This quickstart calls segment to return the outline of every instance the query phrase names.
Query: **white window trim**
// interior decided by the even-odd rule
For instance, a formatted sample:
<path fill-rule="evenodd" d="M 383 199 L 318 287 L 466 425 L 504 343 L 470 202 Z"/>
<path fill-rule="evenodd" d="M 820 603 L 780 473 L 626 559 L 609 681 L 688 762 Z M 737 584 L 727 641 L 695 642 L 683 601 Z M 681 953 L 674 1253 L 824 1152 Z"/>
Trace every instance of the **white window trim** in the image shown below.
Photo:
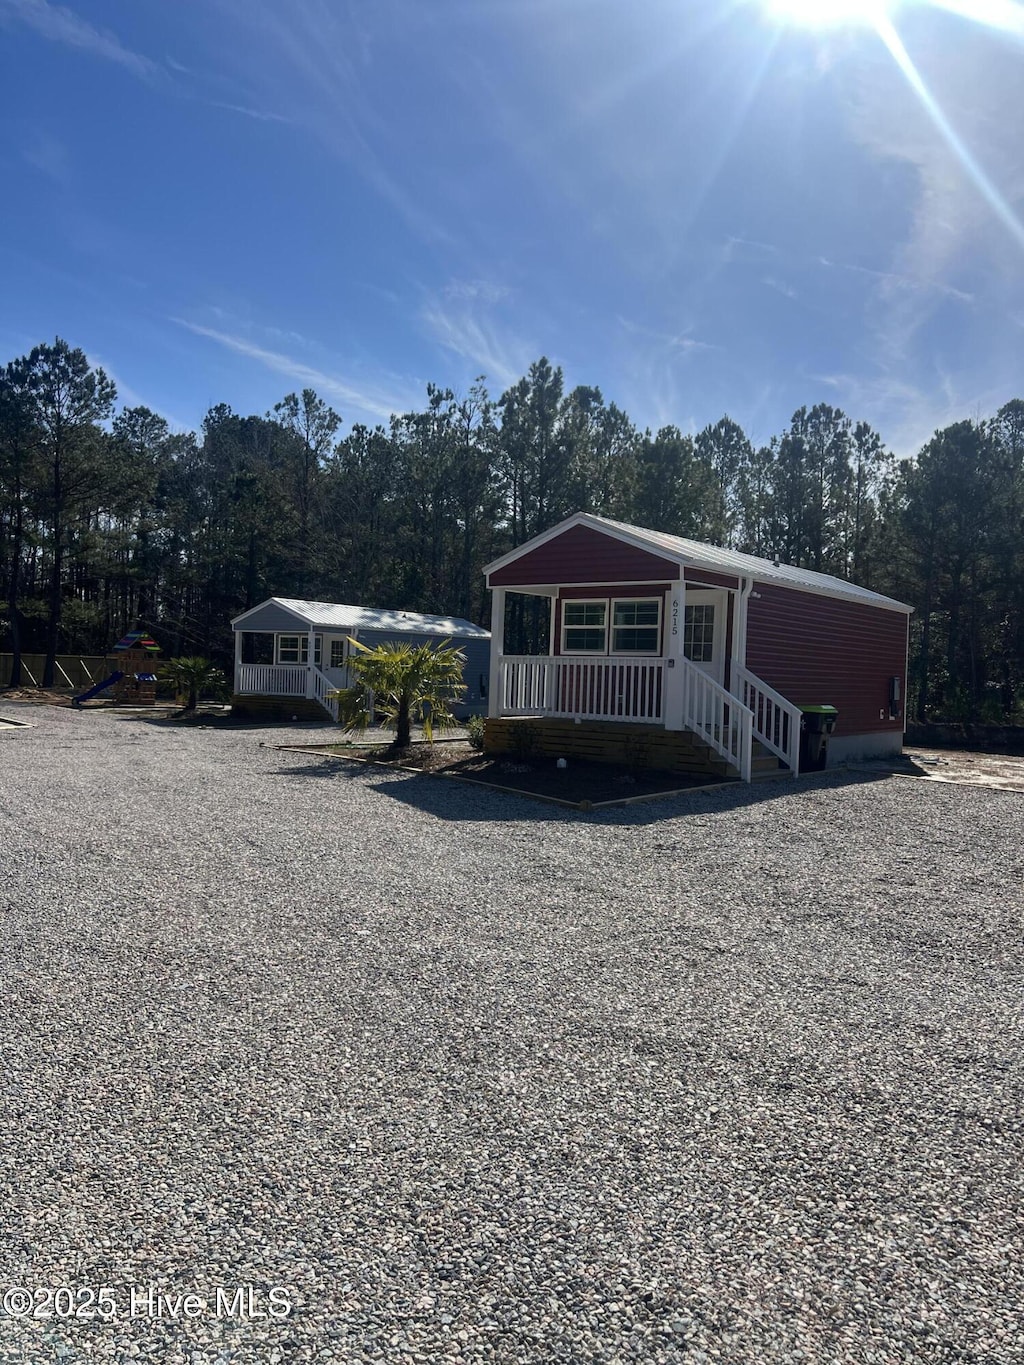
<path fill-rule="evenodd" d="M 663 600 L 659 597 L 648 596 L 643 598 L 631 597 L 622 597 L 611 599 L 609 615 L 608 638 L 609 654 L 630 657 L 661 657 L 662 649 L 662 626 Z M 614 638 L 616 627 L 614 623 L 615 606 L 620 605 L 653 603 L 657 607 L 657 621 L 653 626 L 619 627 L 619 629 L 656 629 L 658 644 L 653 653 L 635 650 L 622 650 L 614 648 Z"/>
<path fill-rule="evenodd" d="M 560 600 L 560 642 L 562 655 L 582 657 L 606 657 L 608 650 L 608 637 L 610 608 L 608 598 L 579 598 L 574 597 Z M 566 645 L 566 631 L 573 629 L 600 629 L 595 626 L 567 626 L 565 620 L 565 607 L 570 604 L 574 606 L 581 605 L 602 605 L 605 610 L 604 626 L 599 628 L 604 632 L 604 647 L 598 650 L 569 650 Z"/>
<path fill-rule="evenodd" d="M 275 663 L 281 666 L 300 667 L 308 667 L 308 632 L 282 632 L 275 635 Z M 299 657 L 295 660 L 282 660 L 280 656 L 281 650 L 281 643 L 283 639 L 294 639 L 298 641 L 297 652 Z M 322 640 L 322 635 L 318 634 L 314 637 L 315 642 L 314 651 L 314 667 L 320 667 L 323 655 Z M 302 659 L 304 641 L 307 655 L 306 659 Z"/>

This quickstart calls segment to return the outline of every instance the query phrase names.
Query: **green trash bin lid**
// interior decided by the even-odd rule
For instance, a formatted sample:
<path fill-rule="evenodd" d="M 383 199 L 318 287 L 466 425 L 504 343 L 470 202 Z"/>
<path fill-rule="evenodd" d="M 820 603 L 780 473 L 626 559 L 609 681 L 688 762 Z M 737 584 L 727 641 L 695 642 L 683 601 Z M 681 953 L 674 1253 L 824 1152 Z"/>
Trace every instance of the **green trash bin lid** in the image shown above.
<path fill-rule="evenodd" d="M 798 708 L 804 713 L 809 714 L 838 715 L 838 709 L 831 705 L 823 704 L 825 705 L 802 705 Z"/>

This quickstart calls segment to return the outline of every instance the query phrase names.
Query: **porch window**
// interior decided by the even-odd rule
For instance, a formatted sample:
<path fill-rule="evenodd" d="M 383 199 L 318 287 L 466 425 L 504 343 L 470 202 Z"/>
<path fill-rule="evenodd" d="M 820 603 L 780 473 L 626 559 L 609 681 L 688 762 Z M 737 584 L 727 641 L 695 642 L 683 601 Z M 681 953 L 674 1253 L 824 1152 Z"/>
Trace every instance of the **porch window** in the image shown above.
<path fill-rule="evenodd" d="M 631 600 L 617 600 L 613 602 L 612 629 L 612 653 L 632 653 L 653 656 L 660 655 L 660 619 L 661 603 L 659 599 Z"/>
<path fill-rule="evenodd" d="M 715 619 L 715 605 L 693 605 L 685 607 L 683 644 L 685 657 L 695 663 L 712 663 L 714 656 L 713 652 Z"/>
<path fill-rule="evenodd" d="M 607 601 L 565 601 L 562 610 L 562 652 L 566 654 L 585 653 L 605 653 L 607 636 L 606 620 L 607 616 Z"/>
<path fill-rule="evenodd" d="M 333 669 L 340 669 L 344 667 L 346 662 L 345 655 L 346 640 L 332 639 L 330 645 L 330 667 Z"/>
<path fill-rule="evenodd" d="M 278 635 L 277 661 L 281 664 L 308 664 L 308 634 L 300 635 Z M 314 660 L 315 666 L 319 667 L 321 662 L 322 636 L 316 635 L 314 639 Z"/>

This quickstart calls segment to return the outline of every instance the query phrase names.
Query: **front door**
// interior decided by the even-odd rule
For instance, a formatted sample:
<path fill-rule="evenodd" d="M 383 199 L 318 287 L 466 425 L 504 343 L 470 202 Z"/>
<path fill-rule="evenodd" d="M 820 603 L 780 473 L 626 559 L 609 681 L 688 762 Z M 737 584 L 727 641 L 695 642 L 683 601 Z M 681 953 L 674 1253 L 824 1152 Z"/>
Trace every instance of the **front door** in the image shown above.
<path fill-rule="evenodd" d="M 347 662 L 351 647 L 346 636 L 326 636 L 324 646 L 325 654 L 323 671 L 334 687 L 341 689 L 351 686 L 351 680 Z"/>
<path fill-rule="evenodd" d="M 726 630 L 728 595 L 727 590 L 693 589 L 687 587 L 685 594 L 683 651 L 686 658 L 724 687 Z"/>

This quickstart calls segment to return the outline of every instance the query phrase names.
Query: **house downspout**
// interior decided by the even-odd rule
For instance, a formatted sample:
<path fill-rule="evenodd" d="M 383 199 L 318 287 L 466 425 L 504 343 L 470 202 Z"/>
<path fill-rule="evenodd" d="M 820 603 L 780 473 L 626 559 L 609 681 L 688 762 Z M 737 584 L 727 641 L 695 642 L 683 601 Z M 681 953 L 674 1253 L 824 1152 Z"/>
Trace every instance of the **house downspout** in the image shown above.
<path fill-rule="evenodd" d="M 738 607 L 734 624 L 733 657 L 741 667 L 746 668 L 748 603 L 753 587 L 753 578 L 742 578 L 740 592 L 737 599 Z"/>

